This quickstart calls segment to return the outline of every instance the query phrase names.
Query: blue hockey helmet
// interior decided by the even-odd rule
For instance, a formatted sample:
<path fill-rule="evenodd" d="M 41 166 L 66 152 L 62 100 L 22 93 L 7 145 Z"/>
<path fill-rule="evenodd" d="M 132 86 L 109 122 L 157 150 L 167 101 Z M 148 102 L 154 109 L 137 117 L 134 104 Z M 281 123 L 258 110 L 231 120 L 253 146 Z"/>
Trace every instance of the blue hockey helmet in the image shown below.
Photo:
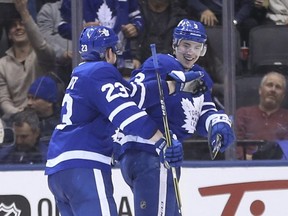
<path fill-rule="evenodd" d="M 173 44 L 176 45 L 181 40 L 189 40 L 194 41 L 200 43 L 205 43 L 207 39 L 207 36 L 205 28 L 202 24 L 201 22 L 194 21 L 192 20 L 185 19 L 181 20 L 177 26 L 178 27 L 175 27 L 173 35 Z"/>
<path fill-rule="evenodd" d="M 79 47 L 79 52 L 83 60 L 88 61 L 98 61 L 104 58 L 106 49 L 108 48 L 112 48 L 113 52 L 116 53 L 117 51 L 117 47 L 118 37 L 112 29 L 102 26 L 91 26 L 83 29 L 80 36 Z"/>

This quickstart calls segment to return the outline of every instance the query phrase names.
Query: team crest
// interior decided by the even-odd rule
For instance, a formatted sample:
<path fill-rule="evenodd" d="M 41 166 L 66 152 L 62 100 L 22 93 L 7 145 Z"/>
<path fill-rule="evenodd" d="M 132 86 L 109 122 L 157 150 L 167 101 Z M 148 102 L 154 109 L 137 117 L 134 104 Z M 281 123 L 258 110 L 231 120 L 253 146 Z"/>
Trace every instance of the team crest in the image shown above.
<path fill-rule="evenodd" d="M 189 133 L 194 133 L 198 119 L 199 119 L 200 113 L 202 111 L 198 110 L 195 106 L 195 102 L 197 105 L 199 102 L 199 100 L 195 98 L 191 99 L 194 101 L 190 101 L 190 100 L 186 98 L 182 98 L 181 105 L 182 103 L 182 108 L 184 112 L 185 118 L 184 122 L 186 123 L 181 127 L 183 128 Z"/>

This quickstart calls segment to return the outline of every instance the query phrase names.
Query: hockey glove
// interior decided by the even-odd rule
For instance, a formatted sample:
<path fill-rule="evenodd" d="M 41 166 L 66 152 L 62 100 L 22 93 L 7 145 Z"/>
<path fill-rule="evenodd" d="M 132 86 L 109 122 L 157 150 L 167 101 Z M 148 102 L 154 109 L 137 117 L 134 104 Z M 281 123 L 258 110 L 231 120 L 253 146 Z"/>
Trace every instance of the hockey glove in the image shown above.
<path fill-rule="evenodd" d="M 180 71 L 176 71 L 172 70 L 167 76 L 167 80 L 172 80 L 176 81 L 176 89 L 175 91 L 176 93 L 180 91 L 189 92 L 193 94 L 193 96 L 197 97 L 201 95 L 207 91 L 207 87 L 206 87 L 205 83 L 202 78 L 204 75 L 205 74 L 201 71 L 193 71 L 193 70 L 186 72 Z"/>
<path fill-rule="evenodd" d="M 179 141 L 175 139 L 172 139 L 172 145 L 166 149 L 165 154 L 165 159 L 168 163 L 170 167 L 180 167 L 182 163 L 183 159 L 183 150 L 182 143 Z"/>
<path fill-rule="evenodd" d="M 155 143 L 156 151 L 158 154 L 160 158 L 160 162 L 168 169 L 171 167 L 169 166 L 175 167 L 179 167 L 181 164 L 183 160 L 183 150 L 182 145 L 178 140 L 172 139 L 172 144 L 169 148 L 167 145 L 166 139 L 163 137 Z"/>
<path fill-rule="evenodd" d="M 235 136 L 233 131 L 231 127 L 231 122 L 229 118 L 226 114 L 216 114 L 214 118 L 211 119 L 209 129 L 210 127 L 209 135 L 208 139 L 210 140 L 210 144 L 212 145 L 212 149 L 214 147 L 213 145 L 217 144 L 220 140 L 221 144 L 220 151 L 223 152 L 225 151 L 227 147 L 234 143 L 235 139 Z"/>

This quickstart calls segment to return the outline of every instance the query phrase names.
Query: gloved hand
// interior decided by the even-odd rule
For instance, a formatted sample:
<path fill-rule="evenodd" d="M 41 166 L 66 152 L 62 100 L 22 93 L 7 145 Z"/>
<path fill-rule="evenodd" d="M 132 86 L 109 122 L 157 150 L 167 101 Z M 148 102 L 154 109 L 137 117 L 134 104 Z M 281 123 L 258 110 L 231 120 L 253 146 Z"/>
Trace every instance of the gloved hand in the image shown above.
<path fill-rule="evenodd" d="M 183 150 L 182 143 L 175 139 L 172 139 L 171 142 L 172 142 L 170 147 L 167 146 L 167 143 L 165 138 L 163 137 L 155 143 L 156 151 L 158 154 L 160 158 L 160 162 L 164 164 L 164 166 L 168 169 L 171 167 L 179 167 L 181 164 L 183 160 Z"/>
<path fill-rule="evenodd" d="M 181 142 L 175 139 L 172 139 L 172 145 L 166 149 L 165 154 L 165 159 L 171 167 L 180 167 L 182 163 L 183 159 L 183 147 Z"/>
<path fill-rule="evenodd" d="M 203 79 L 204 73 L 201 71 L 194 71 L 192 70 L 187 72 L 179 71 L 174 71 L 174 70 L 167 74 L 167 80 L 172 80 L 176 81 L 176 89 L 175 91 L 176 93 L 180 91 L 188 92 L 192 93 L 193 96 L 197 97 L 201 95 L 206 92 L 208 88 L 207 87 Z"/>
<path fill-rule="evenodd" d="M 225 151 L 227 147 L 234 143 L 235 139 L 235 135 L 231 127 L 231 122 L 229 118 L 226 114 L 216 114 L 211 120 L 210 124 L 209 135 L 208 139 L 211 140 L 211 144 L 216 143 L 217 138 L 217 134 L 221 136 L 221 141 L 222 145 L 221 146 L 220 151 L 223 152 Z"/>

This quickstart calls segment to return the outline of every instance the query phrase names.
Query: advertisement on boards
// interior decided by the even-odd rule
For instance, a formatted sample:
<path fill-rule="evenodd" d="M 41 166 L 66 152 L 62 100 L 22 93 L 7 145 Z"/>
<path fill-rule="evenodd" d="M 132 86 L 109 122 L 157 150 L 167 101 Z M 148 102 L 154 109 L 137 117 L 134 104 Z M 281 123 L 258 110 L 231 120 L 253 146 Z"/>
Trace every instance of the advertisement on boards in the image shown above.
<path fill-rule="evenodd" d="M 288 198 L 288 167 L 279 167 L 230 167 L 182 168 L 182 175 L 179 184 L 183 216 L 199 215 L 204 216 L 288 216 L 287 202 Z M 15 216 L 59 216 L 53 196 L 49 190 L 46 177 L 43 170 L 0 171 L 0 215 Z M 119 216 L 133 216 L 134 207 L 133 204 L 133 196 L 129 188 L 125 183 L 121 175 L 120 169 L 116 168 L 112 171 L 115 191 L 114 196 L 117 204 Z"/>

